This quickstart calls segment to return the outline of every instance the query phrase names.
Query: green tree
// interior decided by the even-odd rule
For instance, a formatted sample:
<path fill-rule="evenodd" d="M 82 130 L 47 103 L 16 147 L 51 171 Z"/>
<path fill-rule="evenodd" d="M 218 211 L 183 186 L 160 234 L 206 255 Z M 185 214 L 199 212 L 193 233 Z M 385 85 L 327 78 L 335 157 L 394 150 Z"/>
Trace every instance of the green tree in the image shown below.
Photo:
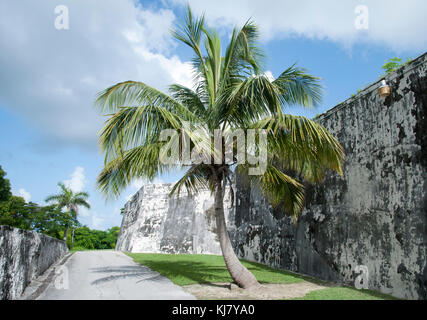
<path fill-rule="evenodd" d="M 296 219 L 304 204 L 304 182 L 320 182 L 327 168 L 342 173 L 343 149 L 333 136 L 319 124 L 309 119 L 284 113 L 284 109 L 290 105 L 314 106 L 320 102 L 322 91 L 319 79 L 294 66 L 287 69 L 275 80 L 270 80 L 262 70 L 263 54 L 257 45 L 258 33 L 257 27 L 249 21 L 241 29 L 235 28 L 223 57 L 220 38 L 216 32 L 206 27 L 204 17 L 193 17 L 189 7 L 184 20 L 173 33 L 176 39 L 189 46 L 194 51 L 193 69 L 196 85 L 193 89 L 177 84 L 170 86 L 170 94 L 163 93 L 141 82 L 128 81 L 114 85 L 100 93 L 96 103 L 109 118 L 100 134 L 100 144 L 105 156 L 104 167 L 98 177 L 97 183 L 102 192 L 108 196 L 117 196 L 133 179 L 142 177 L 152 180 L 156 175 L 178 168 L 188 169 L 184 175 L 173 187 L 171 194 L 179 194 L 182 188 L 195 193 L 202 188 L 209 188 L 213 194 L 218 237 L 226 266 L 232 278 L 240 287 L 247 288 L 258 286 L 258 281 L 239 261 L 233 250 L 226 226 L 223 203 L 225 186 L 231 185 L 231 176 L 236 172 L 247 177 L 248 181 L 259 185 L 272 204 L 281 208 Z M 250 174 L 250 164 L 236 161 L 236 157 L 227 162 L 224 151 L 225 138 L 219 146 L 212 145 L 214 129 L 219 129 L 222 136 L 239 129 L 265 130 L 267 134 L 267 161 L 265 173 L 258 175 Z M 179 163 L 168 164 L 163 161 L 170 153 L 164 149 L 185 149 L 189 144 L 208 161 L 220 156 L 222 161 L 210 161 L 190 165 L 181 157 Z M 163 141 L 160 137 L 163 129 L 174 129 L 187 139 Z M 257 146 L 246 150 L 253 155 L 261 151 Z M 301 181 L 284 172 L 297 172 Z M 233 143 L 235 154 L 238 147 Z"/>
<path fill-rule="evenodd" d="M 75 231 L 75 238 L 74 243 L 75 247 L 79 247 L 87 249 L 95 249 L 95 242 L 96 242 L 92 234 L 90 229 L 88 227 L 84 226 L 85 227 L 77 228 Z"/>
<path fill-rule="evenodd" d="M 67 210 L 67 216 L 70 220 L 66 222 L 64 233 L 63 240 L 67 241 L 68 230 L 70 226 L 70 222 L 75 219 L 78 212 L 78 207 L 82 206 L 90 209 L 90 205 L 87 201 L 89 194 L 86 192 L 75 192 L 60 182 L 58 185 L 60 188 L 60 193 L 55 195 L 48 196 L 45 200 L 47 202 L 55 202 L 57 206 L 61 209 L 65 207 Z"/>
<path fill-rule="evenodd" d="M 5 178 L 6 174 L 6 173 L 2 168 L 0 165 L 0 202 L 9 200 L 9 199 L 12 195 L 11 191 L 10 182 L 9 180 Z"/>
<path fill-rule="evenodd" d="M 64 213 L 56 205 L 46 206 L 41 206 L 32 202 L 27 203 L 22 197 L 14 196 L 11 194 L 10 181 L 3 177 L 7 174 L 0 168 L 0 225 L 8 225 L 17 228 L 31 230 L 45 234 L 59 239 L 62 231 L 67 224 L 75 224 L 77 220 L 72 217 L 69 217 Z"/>
<path fill-rule="evenodd" d="M 120 229 L 120 227 L 116 226 L 111 228 L 106 232 L 108 233 L 109 245 L 111 249 L 114 249 L 116 245 L 117 240 L 119 235 Z"/>
<path fill-rule="evenodd" d="M 7 201 L 0 202 L 0 225 L 8 225 L 13 227 L 22 229 L 31 230 L 31 206 L 27 205 L 25 201 L 22 197 L 15 196 L 11 196 Z"/>
<path fill-rule="evenodd" d="M 32 211 L 32 230 L 60 239 L 64 238 L 63 237 L 63 232 L 67 225 L 79 225 L 76 217 L 63 212 L 57 205 L 41 206 L 36 206 Z"/>
<path fill-rule="evenodd" d="M 390 58 L 382 67 L 382 69 L 386 71 L 386 74 L 388 74 L 395 71 L 396 70 L 401 66 L 401 63 L 402 59 L 397 57 L 393 58 Z"/>
<path fill-rule="evenodd" d="M 75 229 L 75 247 L 87 249 L 114 249 L 117 239 L 120 228 L 118 227 L 113 227 L 107 231 L 93 230 L 85 226 Z"/>
<path fill-rule="evenodd" d="M 32 202 L 26 203 L 22 197 L 12 196 L 9 200 L 0 203 L 0 225 L 8 225 L 20 229 L 33 230 L 62 240 L 63 231 L 67 225 L 79 225 L 75 217 L 70 216 L 63 212 L 56 205 L 42 206 Z"/>

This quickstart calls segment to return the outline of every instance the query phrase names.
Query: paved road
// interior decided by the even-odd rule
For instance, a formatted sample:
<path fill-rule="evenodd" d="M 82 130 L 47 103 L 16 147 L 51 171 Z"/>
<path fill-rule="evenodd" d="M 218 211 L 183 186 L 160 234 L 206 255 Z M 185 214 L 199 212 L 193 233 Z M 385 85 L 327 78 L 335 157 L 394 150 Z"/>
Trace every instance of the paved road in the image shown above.
<path fill-rule="evenodd" d="M 68 299 L 73 300 L 77 299 L 90 300 L 107 300 L 116 299 L 137 300 L 142 299 L 146 300 L 163 299 L 171 300 L 178 299 L 196 299 L 192 295 L 183 291 L 181 287 L 174 285 L 171 281 L 148 268 L 135 263 L 131 258 L 120 252 L 114 251 L 86 251 L 84 252 L 76 252 L 67 260 L 61 269 L 57 269 L 57 273 L 46 289 L 38 298 L 42 300 L 61 300 Z"/>

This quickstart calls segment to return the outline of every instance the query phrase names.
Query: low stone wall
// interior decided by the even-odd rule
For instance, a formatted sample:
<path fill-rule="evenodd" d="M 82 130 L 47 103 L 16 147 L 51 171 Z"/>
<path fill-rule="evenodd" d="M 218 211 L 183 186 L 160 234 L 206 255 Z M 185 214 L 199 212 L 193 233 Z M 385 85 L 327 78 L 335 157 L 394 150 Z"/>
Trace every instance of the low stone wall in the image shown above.
<path fill-rule="evenodd" d="M 65 242 L 59 240 L 48 236 L 31 231 L 13 228 L 8 226 L 0 226 L 0 299 L 4 300 L 7 299 L 11 300 L 19 298 L 24 291 L 27 285 L 35 278 L 44 273 L 51 265 L 68 252 Z"/>

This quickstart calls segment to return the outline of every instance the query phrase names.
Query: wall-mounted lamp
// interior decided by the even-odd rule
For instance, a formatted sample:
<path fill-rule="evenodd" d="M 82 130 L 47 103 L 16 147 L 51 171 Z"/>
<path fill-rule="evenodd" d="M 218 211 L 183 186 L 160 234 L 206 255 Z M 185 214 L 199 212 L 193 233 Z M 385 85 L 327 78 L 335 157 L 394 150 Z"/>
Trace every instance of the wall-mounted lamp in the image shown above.
<path fill-rule="evenodd" d="M 387 84 L 386 80 L 382 80 L 378 92 L 379 90 L 379 95 L 382 97 L 388 97 L 391 93 L 391 89 L 389 85 Z"/>

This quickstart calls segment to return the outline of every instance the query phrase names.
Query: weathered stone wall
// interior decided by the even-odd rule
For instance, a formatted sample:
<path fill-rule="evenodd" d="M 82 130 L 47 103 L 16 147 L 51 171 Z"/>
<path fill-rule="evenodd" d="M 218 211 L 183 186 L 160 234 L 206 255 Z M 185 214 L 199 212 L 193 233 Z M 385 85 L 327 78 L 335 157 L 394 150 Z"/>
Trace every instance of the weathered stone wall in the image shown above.
<path fill-rule="evenodd" d="M 68 248 L 64 242 L 48 236 L 31 231 L 13 228 L 8 226 L 0 226 L 0 299 L 18 299 L 24 291 L 26 287 L 33 279 L 42 274 L 57 260 L 68 252 Z"/>
<path fill-rule="evenodd" d="M 213 209 L 213 198 L 209 191 L 201 191 L 197 196 L 181 193 L 180 197 L 169 197 L 169 193 L 174 184 L 151 184 L 142 187 L 125 206 L 120 232 L 116 246 L 116 250 L 132 252 L 171 253 L 190 253 L 221 254 L 220 248 L 215 229 L 215 221 Z M 225 209 L 230 212 L 226 215 L 233 218 L 229 195 L 225 195 Z"/>
<path fill-rule="evenodd" d="M 369 288 L 403 298 L 427 299 L 427 273 L 426 260 L 427 238 L 427 125 L 426 115 L 427 107 L 427 55 L 423 55 L 411 63 L 385 78 L 391 86 L 392 95 L 387 98 L 381 98 L 378 93 L 379 83 L 374 83 L 352 98 L 321 115 L 318 121 L 334 134 L 343 146 L 346 154 L 344 177 L 333 174 L 329 174 L 322 185 L 315 188 L 309 187 L 307 191 L 306 207 L 297 225 L 281 213 L 274 210 L 256 188 L 246 188 L 237 180 L 237 206 L 235 216 L 237 231 L 233 237 L 235 249 L 241 257 L 281 268 L 314 276 L 322 279 L 340 282 L 352 285 L 357 275 L 355 269 L 359 265 L 367 265 L 369 272 Z"/>

